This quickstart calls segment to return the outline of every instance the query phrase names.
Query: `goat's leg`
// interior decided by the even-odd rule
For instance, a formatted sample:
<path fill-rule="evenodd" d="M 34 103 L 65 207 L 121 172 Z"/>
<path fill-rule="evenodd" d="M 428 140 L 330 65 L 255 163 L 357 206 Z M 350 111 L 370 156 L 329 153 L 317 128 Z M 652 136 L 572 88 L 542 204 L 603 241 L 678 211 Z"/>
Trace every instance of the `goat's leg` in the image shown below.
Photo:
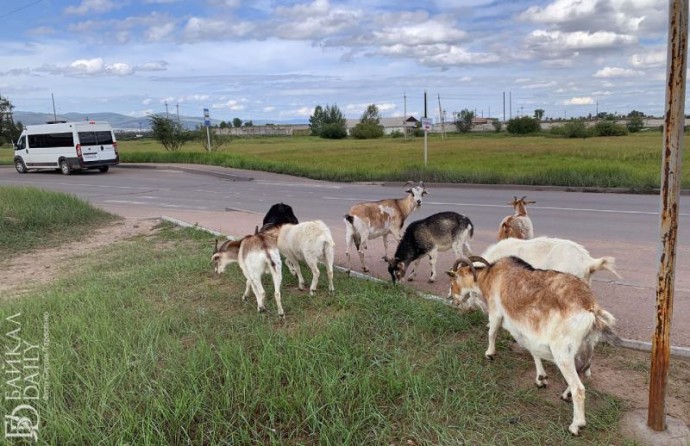
<path fill-rule="evenodd" d="M 298 261 L 292 258 L 286 257 L 286 262 L 290 270 L 293 274 L 297 276 L 298 280 L 298 288 L 300 291 L 304 290 L 304 279 L 302 275 L 300 266 Z"/>
<path fill-rule="evenodd" d="M 251 281 L 251 285 L 257 301 L 257 308 L 258 312 L 265 312 L 266 310 L 264 301 L 265 297 L 265 291 L 262 285 L 261 281 L 259 276 L 259 278 L 254 278 L 248 279 Z"/>
<path fill-rule="evenodd" d="M 369 270 L 365 262 L 365 254 L 364 252 L 367 248 L 367 242 L 369 235 L 368 231 L 364 231 L 360 233 L 360 243 L 358 248 L 358 252 L 363 272 L 368 272 Z"/>
<path fill-rule="evenodd" d="M 568 385 L 568 388 L 572 396 L 573 406 L 573 420 L 568 430 L 574 435 L 578 436 L 580 428 L 586 426 L 585 413 L 585 388 L 580 379 L 576 370 L 574 358 L 568 354 L 566 349 L 552 349 L 554 356 L 554 361 L 557 365 Z"/>
<path fill-rule="evenodd" d="M 542 360 L 538 357 L 536 355 L 532 354 L 535 363 L 536 371 L 536 386 L 539 388 L 545 388 L 548 384 L 548 377 L 543 367 Z"/>
<path fill-rule="evenodd" d="M 313 296 L 315 292 L 317 287 L 320 274 L 318 263 L 317 259 L 311 259 L 306 262 L 308 266 L 312 273 L 312 280 L 309 291 L 310 296 Z"/>
<path fill-rule="evenodd" d="M 488 340 L 489 344 L 487 349 L 485 353 L 485 357 L 490 360 L 493 360 L 495 355 L 495 343 L 497 335 L 502 323 L 502 317 L 499 315 L 489 313 L 489 325 Z"/>
<path fill-rule="evenodd" d="M 251 285 L 251 281 L 247 279 L 246 284 L 245 290 L 242 297 L 243 302 L 244 301 L 246 301 L 250 294 Z"/>
<path fill-rule="evenodd" d="M 410 265 L 412 269 L 411 270 L 407 275 L 407 280 L 411 282 L 414 278 L 417 270 L 421 261 L 421 257 L 414 261 L 414 264 L 411 263 Z"/>
<path fill-rule="evenodd" d="M 329 285 L 329 292 L 334 293 L 333 276 L 334 248 L 330 245 L 326 245 L 324 249 L 325 264 L 326 268 Z"/>
<path fill-rule="evenodd" d="M 430 283 L 434 283 L 436 278 L 436 269 L 437 257 L 438 253 L 437 249 L 433 249 L 429 254 L 431 273 L 430 277 L 428 281 Z"/>
<path fill-rule="evenodd" d="M 345 252 L 345 253 L 348 264 L 348 269 L 347 273 L 349 274 L 352 269 L 352 263 L 350 255 L 350 248 L 354 243 L 353 232 L 352 234 L 353 229 L 349 223 L 346 223 L 346 228 Z"/>
<path fill-rule="evenodd" d="M 281 290 L 280 292 L 282 281 L 282 273 L 279 265 L 275 268 L 271 268 L 270 272 L 272 276 L 274 288 L 274 295 L 279 316 L 284 318 L 284 311 L 282 306 L 281 297 Z"/>
<path fill-rule="evenodd" d="M 387 233 L 382 236 L 384 248 L 384 256 L 387 257 L 388 247 L 388 235 Z"/>

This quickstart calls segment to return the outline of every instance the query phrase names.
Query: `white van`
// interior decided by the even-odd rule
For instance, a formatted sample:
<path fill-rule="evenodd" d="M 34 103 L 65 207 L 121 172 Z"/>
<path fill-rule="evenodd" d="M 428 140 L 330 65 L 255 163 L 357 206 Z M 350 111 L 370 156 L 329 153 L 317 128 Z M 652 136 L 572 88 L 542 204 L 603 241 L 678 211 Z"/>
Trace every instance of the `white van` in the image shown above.
<path fill-rule="evenodd" d="M 117 143 L 110 124 L 106 122 L 86 121 L 82 122 L 65 122 L 26 126 L 15 145 L 14 162 L 17 172 L 24 173 L 31 169 L 59 169 L 63 174 L 68 175 L 75 169 L 98 169 L 102 172 L 107 172 L 109 167 L 119 164 L 119 155 L 117 151 Z"/>

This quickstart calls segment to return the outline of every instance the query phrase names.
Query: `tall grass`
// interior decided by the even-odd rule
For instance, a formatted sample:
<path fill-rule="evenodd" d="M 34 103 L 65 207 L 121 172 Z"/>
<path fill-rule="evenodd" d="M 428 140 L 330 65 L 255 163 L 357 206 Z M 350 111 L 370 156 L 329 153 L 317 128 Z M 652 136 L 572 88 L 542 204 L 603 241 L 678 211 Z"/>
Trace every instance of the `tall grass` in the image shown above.
<path fill-rule="evenodd" d="M 189 144 L 181 152 L 167 153 L 154 141 L 121 142 L 121 159 L 125 162 L 159 162 L 207 164 L 238 168 L 269 171 L 335 181 L 406 181 L 411 178 L 437 182 L 546 185 L 581 187 L 623 187 L 649 190 L 659 187 L 662 137 L 659 132 L 643 132 L 620 137 L 604 137 L 585 139 L 563 139 L 544 136 L 510 137 L 503 134 L 453 135 L 442 141 L 436 134 L 428 140 L 428 165 L 424 166 L 423 139 L 382 138 L 377 140 L 327 140 L 311 137 L 256 138 L 234 139 L 223 152 L 205 153 L 199 144 Z M 683 187 L 690 187 L 690 172 L 686 168 L 683 178 Z M 685 153 L 686 164 L 690 155 Z"/>
<path fill-rule="evenodd" d="M 19 311 L 24 322 L 22 336 L 30 340 L 43 339 L 43 314 L 49 315 L 50 349 L 46 400 L 41 400 L 39 410 L 43 420 L 39 439 L 47 444 L 227 445 L 246 444 L 292 445 L 487 444 L 608 444 L 621 442 L 615 426 L 620 413 L 619 402 L 589 387 L 587 402 L 588 427 L 582 439 L 572 439 L 567 430 L 573 406 L 557 401 L 556 394 L 566 384 L 553 380 L 556 389 L 538 390 L 533 385 L 533 362 L 524 354 L 511 352 L 506 336 L 499 341 L 499 359 L 491 364 L 481 359 L 485 344 L 485 317 L 475 313 L 461 315 L 451 308 L 407 294 L 403 288 L 351 279 L 336 273 L 336 294 L 328 295 L 322 286 L 314 298 L 296 290 L 296 282 L 284 270 L 283 304 L 287 313 L 284 322 L 277 317 L 273 300 L 268 301 L 268 314 L 257 314 L 255 302 L 239 300 L 245 285 L 239 270 L 232 266 L 223 276 L 215 276 L 209 268 L 212 240 L 196 231 L 167 229 L 159 236 L 116 246 L 85 262 L 89 274 L 69 277 L 20 301 L 0 303 L 0 320 Z M 8 412 L 12 402 L 2 401 L 3 411 Z M 559 373 L 550 367 L 551 377 Z"/>
<path fill-rule="evenodd" d="M 39 246 L 44 246 L 56 243 L 67 239 L 78 240 L 87 229 L 114 219 L 114 216 L 91 206 L 87 203 L 73 196 L 62 193 L 52 192 L 30 187 L 9 187 L 1 186 L 0 191 L 0 259 L 5 258 L 14 253 Z"/>

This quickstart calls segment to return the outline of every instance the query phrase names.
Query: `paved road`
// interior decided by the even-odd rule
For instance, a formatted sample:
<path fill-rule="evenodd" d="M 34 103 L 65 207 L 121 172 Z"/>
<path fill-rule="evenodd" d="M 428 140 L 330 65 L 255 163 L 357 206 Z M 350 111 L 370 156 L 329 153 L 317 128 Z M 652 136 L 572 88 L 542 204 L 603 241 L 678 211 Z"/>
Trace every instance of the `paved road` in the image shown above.
<path fill-rule="evenodd" d="M 331 227 L 336 243 L 336 263 L 345 265 L 343 216 L 351 204 L 361 201 L 404 196 L 400 186 L 384 187 L 380 184 L 353 184 L 322 182 L 274 174 L 201 166 L 159 166 L 158 169 L 136 168 L 114 168 L 107 174 L 89 172 L 66 176 L 51 172 L 20 175 L 10 168 L 0 168 L 0 185 L 25 184 L 72 193 L 94 204 L 126 217 L 156 217 L 166 215 L 234 235 L 251 233 L 271 204 L 281 201 L 291 205 L 300 220 L 322 219 Z M 609 255 L 616 256 L 621 281 L 606 273 L 596 274 L 593 288 L 603 305 L 619 319 L 618 330 L 624 337 L 649 342 L 654 326 L 655 285 L 658 265 L 659 197 L 651 195 L 576 193 L 546 188 L 539 190 L 506 187 L 428 186 L 429 193 L 422 207 L 410 217 L 411 221 L 445 210 L 452 210 L 469 216 L 477 229 L 471 248 L 478 253 L 494 242 L 498 223 L 513 210 L 507 203 L 515 195 L 526 195 L 537 203 L 528 208 L 537 234 L 572 239 L 584 245 L 594 257 Z M 682 196 L 681 207 L 672 344 L 690 348 L 690 223 L 687 196 Z M 367 258 L 375 276 L 388 279 L 382 260 L 383 250 L 381 239 L 371 241 Z M 448 287 L 444 276 L 440 276 L 436 284 L 427 284 L 428 268 L 424 265 L 413 284 L 417 289 L 444 296 Z M 439 260 L 439 272 L 452 264 L 452 254 L 444 253 Z"/>

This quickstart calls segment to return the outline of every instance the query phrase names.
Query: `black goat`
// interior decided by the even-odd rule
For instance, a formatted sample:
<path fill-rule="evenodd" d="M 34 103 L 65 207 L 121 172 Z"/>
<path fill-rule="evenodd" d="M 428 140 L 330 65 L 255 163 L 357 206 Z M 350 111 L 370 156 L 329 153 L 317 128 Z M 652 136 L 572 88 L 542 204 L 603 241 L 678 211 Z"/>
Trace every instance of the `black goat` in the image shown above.
<path fill-rule="evenodd" d="M 281 202 L 282 203 L 277 203 L 272 206 L 264 217 L 262 225 L 265 226 L 271 224 L 279 226 L 287 223 L 292 224 L 298 224 L 299 222 L 294 213 L 292 207 Z"/>
<path fill-rule="evenodd" d="M 441 212 L 411 223 L 407 228 L 396 250 L 394 258 L 382 257 L 389 264 L 388 269 L 394 283 L 403 279 L 410 264 L 416 260 L 415 265 L 407 280 L 412 280 L 422 257 L 428 255 L 430 260 L 431 272 L 429 282 L 434 282 L 436 277 L 436 269 L 437 253 L 453 249 L 457 258 L 470 255 L 469 240 L 473 237 L 474 227 L 469 218 L 454 212 Z"/>

